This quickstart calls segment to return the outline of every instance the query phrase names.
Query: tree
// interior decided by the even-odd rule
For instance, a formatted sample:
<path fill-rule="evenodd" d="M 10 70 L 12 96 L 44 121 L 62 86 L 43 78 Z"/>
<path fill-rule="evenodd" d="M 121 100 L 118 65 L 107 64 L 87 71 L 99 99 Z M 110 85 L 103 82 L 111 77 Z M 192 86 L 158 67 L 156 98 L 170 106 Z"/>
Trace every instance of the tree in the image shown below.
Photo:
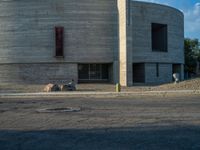
<path fill-rule="evenodd" d="M 198 40 L 199 39 L 192 39 L 186 38 L 184 42 L 185 56 L 185 71 L 189 73 L 195 73 L 197 64 L 197 61 L 200 61 L 200 44 Z"/>

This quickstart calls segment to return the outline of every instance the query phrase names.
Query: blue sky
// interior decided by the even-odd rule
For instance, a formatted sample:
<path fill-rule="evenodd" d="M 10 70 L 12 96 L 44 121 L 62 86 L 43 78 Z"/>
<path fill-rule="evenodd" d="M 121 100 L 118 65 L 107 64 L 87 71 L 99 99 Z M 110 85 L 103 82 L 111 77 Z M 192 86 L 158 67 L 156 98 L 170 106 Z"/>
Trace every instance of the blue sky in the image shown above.
<path fill-rule="evenodd" d="M 192 38 L 198 38 L 200 41 L 200 0 L 137 0 L 140 1 L 152 2 L 156 3 L 168 5 L 176 8 L 180 10 L 184 13 L 185 17 L 185 37 Z"/>

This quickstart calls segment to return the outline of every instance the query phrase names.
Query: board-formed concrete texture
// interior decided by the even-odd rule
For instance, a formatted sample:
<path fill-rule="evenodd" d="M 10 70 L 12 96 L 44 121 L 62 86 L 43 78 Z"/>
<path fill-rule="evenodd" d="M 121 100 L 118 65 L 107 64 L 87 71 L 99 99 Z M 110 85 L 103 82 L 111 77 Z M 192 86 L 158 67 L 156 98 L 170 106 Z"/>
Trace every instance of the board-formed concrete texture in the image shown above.
<path fill-rule="evenodd" d="M 79 1 L 75 0 L 22 0 L 18 1 L 14 0 L 0 1 L 0 82 L 25 83 L 43 83 L 65 81 L 70 81 L 73 77 L 77 82 L 79 78 L 79 64 L 107 64 L 111 65 L 111 72 L 109 68 L 109 81 L 115 83 L 119 82 L 124 86 L 129 86 L 133 85 L 133 63 L 141 63 L 145 64 L 145 79 L 144 83 L 163 83 L 172 81 L 172 74 L 175 70 L 181 73 L 183 79 L 184 50 L 183 49 L 184 43 L 183 15 L 180 11 L 170 7 L 151 3 L 139 2 L 128 0 L 83 0 Z M 167 52 L 156 52 L 152 51 L 151 38 L 151 23 L 163 24 L 167 25 L 167 34 L 168 48 Z M 55 57 L 55 27 L 64 27 L 64 57 Z"/>

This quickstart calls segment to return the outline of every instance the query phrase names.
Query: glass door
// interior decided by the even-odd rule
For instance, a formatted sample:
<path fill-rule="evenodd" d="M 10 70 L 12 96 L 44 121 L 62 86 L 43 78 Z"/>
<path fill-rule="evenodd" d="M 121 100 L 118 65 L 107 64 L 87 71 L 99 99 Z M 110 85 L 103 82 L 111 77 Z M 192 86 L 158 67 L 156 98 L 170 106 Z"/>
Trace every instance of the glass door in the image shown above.
<path fill-rule="evenodd" d="M 101 69 L 100 64 L 90 64 L 89 67 L 89 79 L 92 80 L 97 80 L 101 79 Z"/>
<path fill-rule="evenodd" d="M 79 81 L 95 81 L 93 82 L 98 81 L 108 81 L 109 77 L 109 64 L 79 64 L 78 67 L 78 71 Z"/>

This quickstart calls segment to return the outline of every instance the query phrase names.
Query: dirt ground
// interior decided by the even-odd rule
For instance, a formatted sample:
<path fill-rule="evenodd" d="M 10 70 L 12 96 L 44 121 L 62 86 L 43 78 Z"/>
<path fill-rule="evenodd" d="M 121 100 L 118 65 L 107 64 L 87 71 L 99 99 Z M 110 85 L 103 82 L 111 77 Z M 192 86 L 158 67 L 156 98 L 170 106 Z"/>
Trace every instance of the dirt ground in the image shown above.
<path fill-rule="evenodd" d="M 130 98 L 101 99 L 93 98 L 33 98 L 23 99 L 19 98 L 15 99 L 0 99 L 0 149 L 5 150 L 65 150 L 69 149 L 94 150 L 129 150 L 136 149 L 143 150 L 154 149 L 158 150 L 162 149 L 177 150 L 189 149 L 200 150 L 200 98 L 197 94 L 196 96 L 180 96 L 176 97 L 172 96 L 167 97 L 159 96 L 137 96 Z M 70 108 L 80 108 L 80 111 L 70 112 L 41 112 L 41 110 L 47 109 Z"/>
<path fill-rule="evenodd" d="M 153 91 L 172 90 L 200 90 L 200 78 L 196 78 L 194 79 L 183 81 L 178 84 L 171 83 L 167 84 L 159 85 L 138 85 L 138 84 L 131 87 L 122 87 L 122 91 L 129 92 L 133 91 L 134 92 L 149 91 Z M 0 93 L 16 93 L 39 92 L 43 92 L 43 90 L 45 86 L 45 84 L 36 84 L 38 85 L 32 84 L 10 84 L 0 83 Z M 106 92 L 114 92 L 115 90 L 115 85 L 113 84 L 78 84 L 77 87 L 77 91 L 84 91 L 89 92 L 93 91 Z"/>

